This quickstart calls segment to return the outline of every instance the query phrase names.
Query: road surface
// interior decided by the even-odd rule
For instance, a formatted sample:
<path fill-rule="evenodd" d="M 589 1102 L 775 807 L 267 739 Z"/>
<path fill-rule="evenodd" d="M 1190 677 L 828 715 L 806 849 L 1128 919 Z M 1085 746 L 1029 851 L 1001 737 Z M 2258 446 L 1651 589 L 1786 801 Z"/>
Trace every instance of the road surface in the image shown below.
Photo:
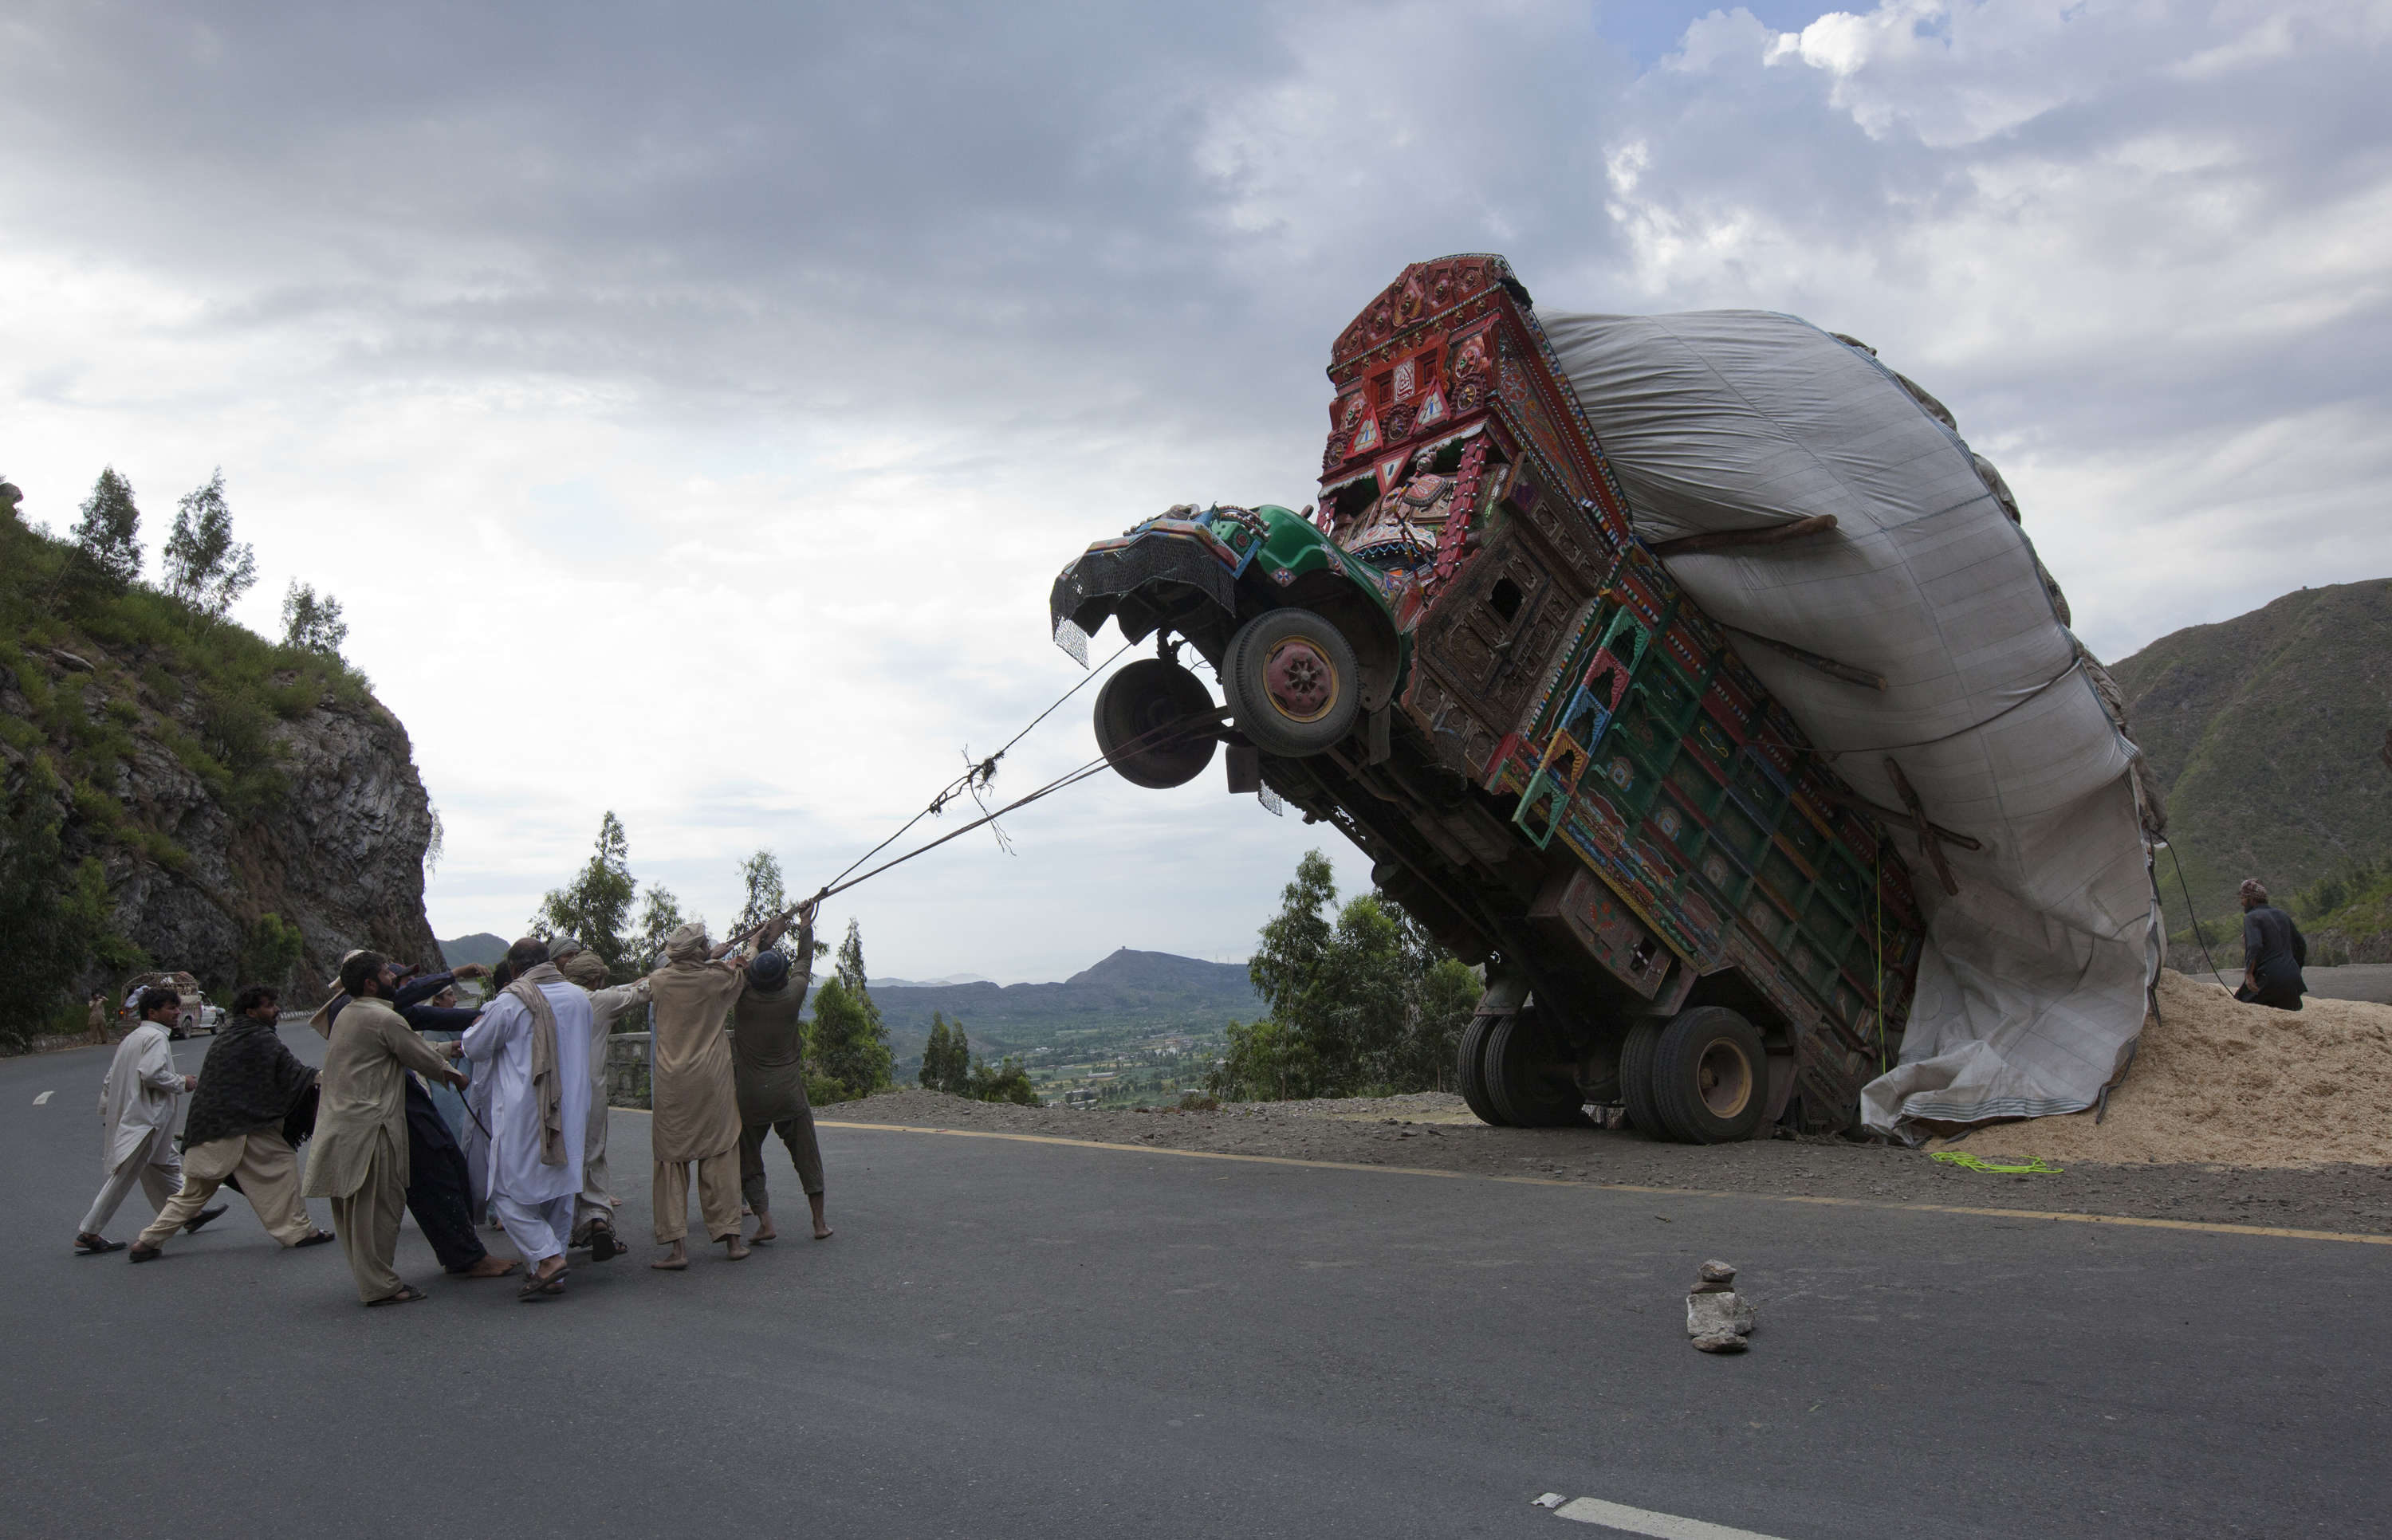
<path fill-rule="evenodd" d="M 2392 1486 L 2386 1331 L 2392 1247 L 1546 1184 L 1094 1149 L 1020 1140 L 826 1128 L 833 1241 L 786 1239 L 736 1264 L 702 1253 L 685 1275 L 651 1273 L 645 1251 L 573 1273 L 566 1299 L 526 1307 L 508 1283 L 451 1283 L 410 1225 L 399 1266 L 433 1298 L 400 1309 L 359 1308 L 337 1248 L 279 1251 L 243 1205 L 152 1265 L 71 1255 L 72 1232 L 98 1181 L 95 1103 L 105 1050 L 0 1060 L 0 1163 L 9 1174 L 0 1268 L 0 1533 L 49 1537 L 594 1536 L 1548 1536 L 1635 1533 L 1838 1540 L 1885 1537 L 2382 1535 Z M 1736 1262 L 1762 1314 L 1750 1354 L 1701 1356 L 1684 1335 L 1683 1295 L 1707 1257 Z M 617 1112 L 612 1137 L 628 1237 L 648 1226 L 645 1115 Z M 802 1205 L 776 1152 L 785 1235 Z M 111 1233 L 128 1240 L 149 1213 L 136 1191 Z M 1532 1506 L 1546 1493 L 1626 1531 Z"/>

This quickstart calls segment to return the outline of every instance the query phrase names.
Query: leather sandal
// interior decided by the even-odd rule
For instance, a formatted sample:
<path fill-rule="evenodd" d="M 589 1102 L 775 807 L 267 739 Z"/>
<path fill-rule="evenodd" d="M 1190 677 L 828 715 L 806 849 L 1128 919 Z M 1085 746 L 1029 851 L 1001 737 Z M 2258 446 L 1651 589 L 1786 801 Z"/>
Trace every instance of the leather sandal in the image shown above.
<path fill-rule="evenodd" d="M 159 1247 L 136 1244 L 128 1254 L 128 1262 L 136 1264 L 152 1261 L 163 1256 L 162 1249 Z"/>
<path fill-rule="evenodd" d="M 185 1234 L 195 1234 L 205 1225 L 228 1211 L 228 1205 L 221 1205 L 202 1210 L 184 1225 Z"/>
<path fill-rule="evenodd" d="M 429 1297 L 424 1292 L 410 1286 L 403 1286 L 400 1289 L 393 1294 L 366 1302 L 369 1307 L 375 1307 L 420 1301 Z"/>
<path fill-rule="evenodd" d="M 293 1249 L 316 1246 L 332 1242 L 336 1237 L 333 1232 L 317 1229 L 292 1244 Z"/>
<path fill-rule="evenodd" d="M 106 1254 L 124 1249 L 126 1243 L 109 1240 L 98 1235 L 87 1233 L 78 1233 L 73 1248 L 77 1253 L 90 1255 Z"/>

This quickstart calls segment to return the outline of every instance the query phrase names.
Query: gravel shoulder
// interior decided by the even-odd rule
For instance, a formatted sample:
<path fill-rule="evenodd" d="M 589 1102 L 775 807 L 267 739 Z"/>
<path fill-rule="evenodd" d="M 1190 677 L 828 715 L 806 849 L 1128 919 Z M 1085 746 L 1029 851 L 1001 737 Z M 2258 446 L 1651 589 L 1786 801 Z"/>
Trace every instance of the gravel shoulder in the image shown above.
<path fill-rule="evenodd" d="M 2008 1175 L 1970 1171 L 1933 1161 L 1926 1152 L 1826 1138 L 1784 1139 L 1703 1147 L 1662 1144 L 1628 1131 L 1497 1129 L 1477 1123 L 1456 1095 L 1429 1094 L 1378 1099 L 1236 1105 L 1213 1112 L 1081 1110 L 979 1103 L 912 1088 L 817 1109 L 820 1119 L 1037 1135 L 1097 1143 L 1684 1190 L 2013 1209 L 2392 1235 L 2392 1166 L 2346 1164 L 2309 1169 L 2269 1169 L 2215 1165 L 2069 1163 L 2058 1175 Z"/>

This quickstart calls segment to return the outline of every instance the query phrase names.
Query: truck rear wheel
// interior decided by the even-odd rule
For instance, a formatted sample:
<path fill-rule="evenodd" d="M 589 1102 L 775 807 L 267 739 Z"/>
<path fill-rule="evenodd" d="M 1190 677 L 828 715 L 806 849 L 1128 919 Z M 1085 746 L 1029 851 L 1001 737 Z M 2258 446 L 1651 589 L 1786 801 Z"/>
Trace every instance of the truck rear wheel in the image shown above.
<path fill-rule="evenodd" d="M 1651 1082 L 1662 1119 L 1681 1141 L 1696 1144 L 1735 1142 L 1749 1138 L 1764 1121 L 1769 1081 L 1765 1045 L 1758 1029 L 1739 1013 L 1722 1006 L 1700 1006 L 1680 1013 L 1660 1030 L 1655 1047 Z"/>
<path fill-rule="evenodd" d="M 1263 752 L 1286 758 L 1318 755 L 1346 738 L 1360 709 L 1360 672 L 1353 649 L 1334 625 L 1314 612 L 1290 607 L 1268 611 L 1245 624 L 1233 637 L 1225 654 L 1221 675 L 1234 725 Z"/>
<path fill-rule="evenodd" d="M 1476 1015 L 1462 1035 L 1457 1055 L 1457 1086 L 1473 1114 L 1491 1126 L 1505 1126 L 1505 1119 L 1496 1106 L 1488 1092 L 1485 1072 L 1487 1042 L 1496 1025 L 1507 1018 L 1502 1016 Z"/>
<path fill-rule="evenodd" d="M 1582 1099 L 1576 1083 L 1574 1060 L 1563 1050 L 1532 1006 L 1498 1019 L 1488 1035 L 1483 1070 L 1490 1098 L 1505 1123 L 1519 1127 L 1569 1126 L 1581 1120 Z"/>
<path fill-rule="evenodd" d="M 1117 671 L 1101 688 L 1094 706 L 1094 727 L 1098 747 L 1115 770 L 1133 783 L 1151 789 L 1170 789 L 1189 783 L 1210 764 L 1216 751 L 1215 702 L 1203 682 L 1187 668 L 1157 657 L 1134 661 Z"/>
<path fill-rule="evenodd" d="M 1623 1040 L 1619 1059 L 1619 1078 L 1622 1099 L 1628 1110 L 1630 1122 L 1636 1130 L 1657 1139 L 1668 1141 L 1672 1136 L 1655 1094 L 1654 1062 L 1662 1027 L 1658 1022 L 1646 1019 L 1631 1026 Z"/>

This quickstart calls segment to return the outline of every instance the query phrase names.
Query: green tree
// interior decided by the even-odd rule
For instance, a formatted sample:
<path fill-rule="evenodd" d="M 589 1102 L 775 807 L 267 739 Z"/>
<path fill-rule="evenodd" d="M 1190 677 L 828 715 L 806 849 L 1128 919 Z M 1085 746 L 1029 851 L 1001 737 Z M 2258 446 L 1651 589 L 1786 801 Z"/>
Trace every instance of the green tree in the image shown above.
<path fill-rule="evenodd" d="M 304 952 L 304 938 L 295 924 L 285 923 L 273 912 L 266 912 L 247 927 L 240 959 L 237 985 L 258 983 L 279 990 L 286 990 Z"/>
<path fill-rule="evenodd" d="M 221 618 L 255 582 L 255 562 L 251 545 L 234 540 L 220 466 L 209 483 L 180 498 L 175 523 L 162 552 L 168 591 L 211 618 Z"/>
<path fill-rule="evenodd" d="M 28 776 L 0 815 L 0 1040 L 17 1044 L 41 1029 L 67 1000 L 68 991 L 78 977 L 96 965 L 112 972 L 136 968 L 144 961 L 140 952 L 113 930 L 105 869 L 96 857 L 71 865 L 65 859 L 60 838 L 61 820 L 49 795 L 55 777 Z"/>
<path fill-rule="evenodd" d="M 101 472 L 88 498 L 81 505 L 81 518 L 72 530 L 77 562 L 83 569 L 120 588 L 128 586 L 139 577 L 142 559 L 138 537 L 139 515 L 129 483 L 110 466 Z"/>
<path fill-rule="evenodd" d="M 816 987 L 809 1047 L 809 1096 L 827 1102 L 853 1100 L 890 1085 L 893 1080 L 893 1059 L 878 1010 L 866 995 L 852 990 L 837 973 Z"/>
<path fill-rule="evenodd" d="M 1266 1021 L 1229 1027 L 1228 1050 L 1207 1079 L 1216 1095 L 1239 1099 L 1279 1099 L 1441 1088 L 1478 991 L 1478 976 L 1445 951 L 1398 906 L 1375 894 L 1358 896 L 1339 909 L 1332 868 L 1320 851 L 1306 853 L 1282 896 L 1282 911 L 1265 925 L 1248 973 L 1271 1012 Z"/>
<path fill-rule="evenodd" d="M 624 935 L 637 886 L 628 869 L 628 840 L 623 825 L 610 809 L 604 815 L 592 856 L 568 885 L 546 894 L 530 925 L 534 935 L 568 936 L 580 939 L 607 964 L 610 977 L 619 980 L 633 977 L 635 964 Z"/>
<path fill-rule="evenodd" d="M 286 591 L 281 612 L 284 628 L 283 646 L 330 656 L 337 656 L 348 632 L 340 602 L 329 594 L 318 596 L 311 587 L 293 578 Z"/>
<path fill-rule="evenodd" d="M 974 1100 L 1039 1106 L 1040 1099 L 1026 1069 L 1017 1058 L 1008 1055 L 999 1067 L 993 1068 L 983 1060 L 975 1062 L 971 1067 L 963 1094 Z"/>
<path fill-rule="evenodd" d="M 969 1075 L 969 1051 L 967 1038 L 960 1022 L 951 1028 L 941 1013 L 934 1010 L 933 1020 L 917 1080 L 922 1087 L 958 1095 L 966 1094 Z"/>
<path fill-rule="evenodd" d="M 760 849 L 741 863 L 740 875 L 746 897 L 739 915 L 731 927 L 733 937 L 749 932 L 795 907 L 786 895 L 782 870 L 775 856 L 768 849 Z M 791 962 L 793 970 L 811 976 L 813 962 L 829 952 L 829 944 L 816 938 L 811 956 L 800 960 L 789 952 L 795 942 L 794 937 L 786 936 L 776 946 Z"/>
<path fill-rule="evenodd" d="M 631 937 L 627 943 L 628 960 L 633 974 L 653 967 L 662 951 L 666 938 L 685 920 L 675 895 L 662 885 L 651 884 L 646 890 Z"/>

